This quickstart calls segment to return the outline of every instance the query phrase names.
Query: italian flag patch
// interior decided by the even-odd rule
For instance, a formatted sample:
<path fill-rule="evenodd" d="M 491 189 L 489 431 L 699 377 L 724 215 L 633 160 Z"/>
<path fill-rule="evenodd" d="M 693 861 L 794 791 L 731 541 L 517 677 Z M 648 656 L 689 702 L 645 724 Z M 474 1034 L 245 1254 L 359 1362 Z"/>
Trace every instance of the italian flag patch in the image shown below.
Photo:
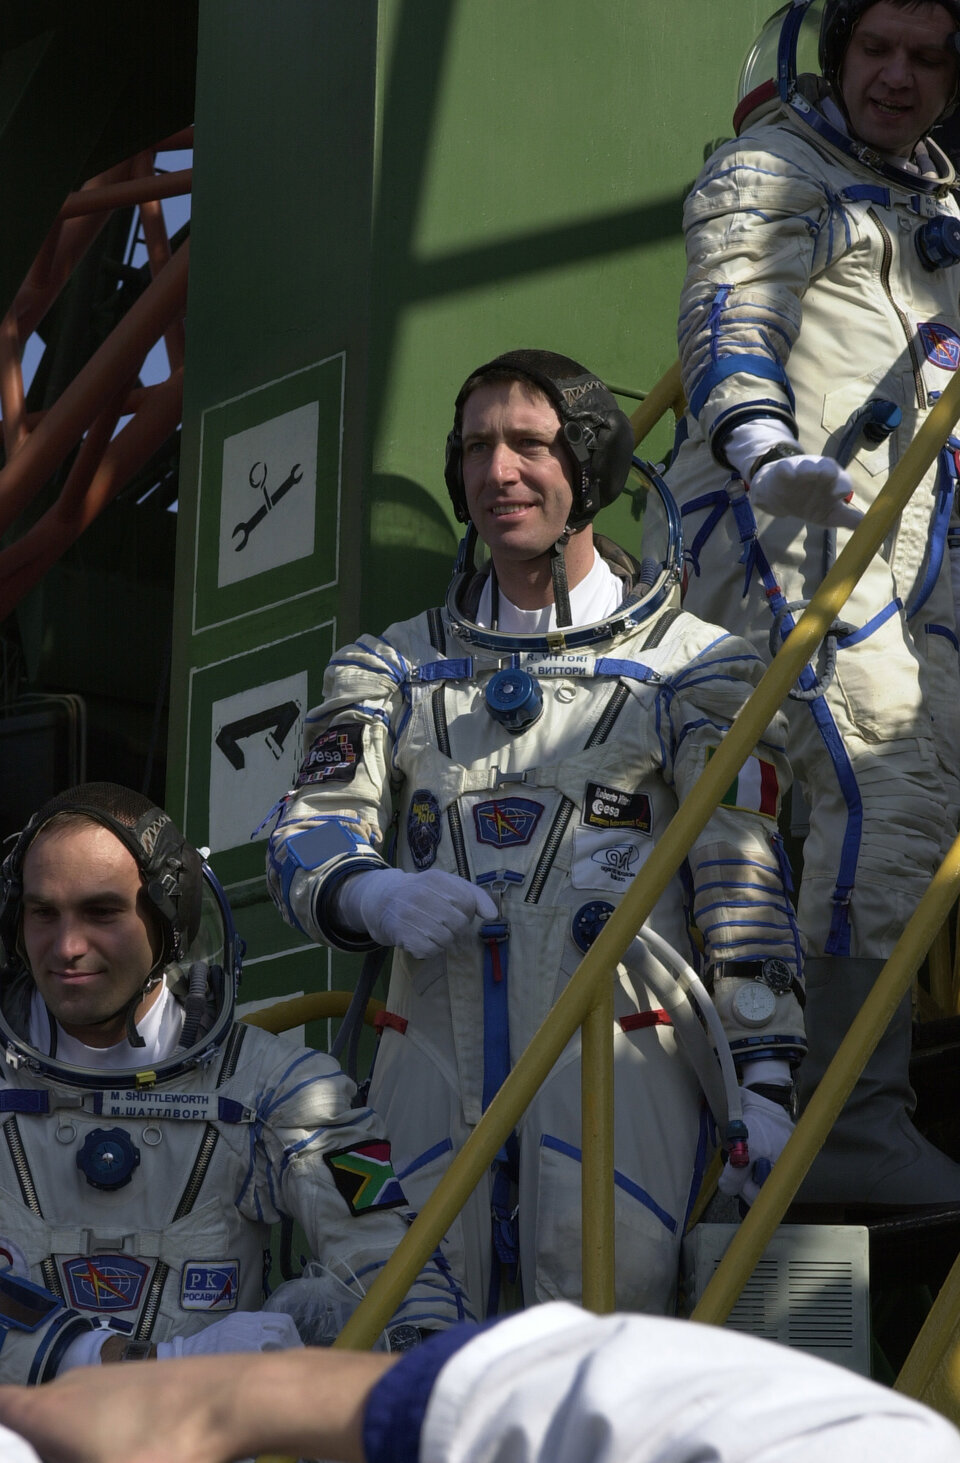
<path fill-rule="evenodd" d="M 756 812 L 773 819 L 778 816 L 780 791 L 775 767 L 772 763 L 751 755 L 741 769 L 737 777 L 720 800 L 720 806 Z M 707 750 L 708 762 L 717 749 L 710 746 Z"/>
<path fill-rule="evenodd" d="M 355 1216 L 370 1211 L 396 1207 L 408 1203 L 392 1165 L 389 1141 L 371 1140 L 324 1156 L 338 1190 Z"/>

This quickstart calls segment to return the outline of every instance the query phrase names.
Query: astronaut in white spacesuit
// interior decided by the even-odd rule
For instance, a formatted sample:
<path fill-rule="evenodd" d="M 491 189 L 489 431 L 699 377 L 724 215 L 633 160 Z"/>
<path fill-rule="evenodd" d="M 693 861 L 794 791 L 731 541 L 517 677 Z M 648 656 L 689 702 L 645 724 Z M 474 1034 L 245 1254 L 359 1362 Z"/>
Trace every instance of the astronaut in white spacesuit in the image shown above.
<path fill-rule="evenodd" d="M 798 0 L 773 17 L 745 72 L 735 138 L 712 155 L 684 206 L 688 268 L 680 307 L 679 336 L 687 407 L 668 481 L 681 506 L 688 560 L 685 606 L 742 634 L 767 658 L 777 648 L 960 363 L 960 219 L 952 164 L 925 132 L 957 101 L 960 9 L 955 0 L 828 0 L 824 8 Z M 807 1090 L 815 1086 L 957 831 L 959 743 L 956 733 L 960 693 L 954 596 L 946 553 L 960 448 L 952 437 L 908 504 L 894 534 L 859 582 L 815 662 L 803 672 L 787 704 L 790 760 L 810 810 L 797 917 L 807 945 Z M 921 1139 L 907 1117 L 915 1102 L 907 1076 L 912 1019 L 904 1002 L 801 1193 L 808 1200 L 896 1205 L 960 1201 L 960 1169 Z M 822 76 L 797 71 L 805 46 L 818 55 Z"/>
<path fill-rule="evenodd" d="M 752 689 L 762 662 L 743 642 L 679 610 L 679 522 L 675 506 L 652 470 L 645 475 L 642 562 L 592 532 L 592 517 L 621 492 L 630 470 L 633 432 L 612 396 L 591 372 L 562 355 L 513 351 L 479 368 L 460 391 L 447 448 L 446 479 L 458 518 L 469 525 L 445 605 L 338 651 L 326 671 L 323 704 L 307 717 L 305 761 L 270 842 L 267 879 L 283 915 L 304 933 L 344 950 L 397 947 L 369 1099 L 391 1130 L 399 1178 L 416 1207 L 425 1201 L 549 1010 Z M 776 722 L 691 850 L 688 867 L 661 898 L 649 924 L 689 959 L 695 919 L 717 1005 L 745 1086 L 752 1157 L 775 1158 L 788 1134 L 792 1073 L 803 1052 L 801 951 L 784 881 L 775 814 L 788 774 Z M 694 1071 L 680 1055 L 661 1000 L 621 966 L 615 986 L 617 1296 L 619 1305 L 656 1311 L 671 1305 L 679 1243 L 708 1152 L 708 1123 Z M 450 1233 L 473 1306 L 497 1310 L 501 1275 L 519 1268 L 525 1302 L 580 1295 L 580 1039 L 573 1040 Z M 752 1198 L 761 1172 L 751 1164 L 725 1181 Z M 394 819 L 398 831 L 393 868 L 385 856 Z"/>
<path fill-rule="evenodd" d="M 42 1382 L 78 1364 L 299 1345 L 290 1315 L 261 1312 L 269 1226 L 286 1214 L 301 1221 L 316 1260 L 328 1266 L 332 1307 L 352 1308 L 405 1233 L 406 1199 L 394 1173 L 382 1124 L 368 1108 L 351 1108 L 354 1087 L 329 1056 L 297 1047 L 233 1019 L 241 953 L 228 907 L 215 877 L 164 812 L 141 795 L 111 783 L 91 783 L 52 798 L 31 820 L 2 866 L 0 925 L 0 1380 Z M 422 1331 L 441 1329 L 466 1314 L 459 1289 L 439 1255 L 427 1264 L 390 1324 L 397 1345 L 412 1344 Z"/>

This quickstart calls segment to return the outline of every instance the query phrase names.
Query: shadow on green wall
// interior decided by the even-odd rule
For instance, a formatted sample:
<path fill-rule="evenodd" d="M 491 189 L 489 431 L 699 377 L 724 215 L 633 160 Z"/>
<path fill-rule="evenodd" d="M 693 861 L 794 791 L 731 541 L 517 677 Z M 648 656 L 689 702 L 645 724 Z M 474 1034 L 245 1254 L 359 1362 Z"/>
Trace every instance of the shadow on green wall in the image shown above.
<path fill-rule="evenodd" d="M 390 619 L 404 619 L 442 601 L 451 575 L 458 544 L 458 535 L 440 504 L 417 482 L 401 475 L 383 474 L 373 476 L 371 491 L 370 542 L 363 566 L 365 595 L 374 594 L 378 603 L 389 603 Z"/>

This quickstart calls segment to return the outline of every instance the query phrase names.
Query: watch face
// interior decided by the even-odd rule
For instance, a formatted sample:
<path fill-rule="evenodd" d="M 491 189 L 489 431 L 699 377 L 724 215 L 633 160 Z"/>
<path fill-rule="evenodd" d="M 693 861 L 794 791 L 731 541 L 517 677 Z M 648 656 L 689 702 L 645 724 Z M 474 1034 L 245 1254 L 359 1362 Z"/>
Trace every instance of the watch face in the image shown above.
<path fill-rule="evenodd" d="M 781 995 L 788 994 L 792 987 L 793 976 L 791 968 L 784 960 L 777 958 L 771 958 L 764 961 L 761 968 L 762 981 L 776 994 Z"/>
<path fill-rule="evenodd" d="M 394 1352 L 411 1350 L 419 1345 L 422 1339 L 420 1329 L 412 1324 L 401 1324 L 390 1329 L 387 1333 L 390 1351 Z"/>
<path fill-rule="evenodd" d="M 751 981 L 738 988 L 732 1000 L 732 1009 L 738 1020 L 748 1027 L 762 1027 L 769 1023 L 776 1011 L 776 995 L 763 981 Z"/>

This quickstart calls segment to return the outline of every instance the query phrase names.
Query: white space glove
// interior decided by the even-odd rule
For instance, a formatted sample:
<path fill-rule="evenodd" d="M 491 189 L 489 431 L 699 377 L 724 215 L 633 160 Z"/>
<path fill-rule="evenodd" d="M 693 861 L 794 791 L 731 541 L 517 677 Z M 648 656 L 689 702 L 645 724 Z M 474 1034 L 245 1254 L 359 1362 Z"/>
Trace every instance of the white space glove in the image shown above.
<path fill-rule="evenodd" d="M 465 933 L 478 915 L 488 920 L 497 917 L 497 906 L 485 890 L 455 875 L 439 870 L 410 873 L 392 868 L 359 873 L 346 878 L 334 893 L 334 916 L 349 929 L 365 933 L 384 946 L 398 946 L 417 958 L 432 956 L 448 948 Z"/>
<path fill-rule="evenodd" d="M 853 485 L 848 474 L 834 458 L 807 455 L 784 458 L 768 463 L 759 470 L 749 484 L 749 497 L 752 506 L 773 516 L 793 516 L 810 523 L 831 527 L 855 528 L 864 514 L 852 505 Z"/>
<path fill-rule="evenodd" d="M 292 1318 L 284 1313 L 245 1312 L 238 1311 L 192 1335 L 184 1337 L 179 1336 L 157 1344 L 157 1360 L 191 1356 L 254 1351 L 270 1351 L 296 1348 L 303 1345 Z"/>
<path fill-rule="evenodd" d="M 99 1364 L 101 1350 L 106 1341 L 119 1333 L 104 1327 L 86 1332 L 75 1338 L 66 1349 L 59 1363 L 56 1375 L 60 1377 L 73 1368 Z"/>
<path fill-rule="evenodd" d="M 739 1196 L 749 1205 L 756 1199 L 761 1185 L 785 1146 L 794 1129 L 794 1123 L 783 1106 L 748 1088 L 741 1088 L 743 1116 L 748 1132 L 749 1164 L 743 1168 L 734 1168 L 728 1163 L 723 1167 L 718 1184 L 719 1191 L 729 1196 Z"/>
<path fill-rule="evenodd" d="M 759 418 L 736 427 L 724 442 L 724 451 L 728 460 L 748 485 L 751 506 L 774 516 L 793 516 L 822 526 L 854 528 L 864 515 L 850 503 L 854 484 L 836 459 L 807 454 L 782 422 L 772 418 Z M 795 453 L 766 464 L 751 478 L 752 463 L 775 446 L 795 447 Z"/>

